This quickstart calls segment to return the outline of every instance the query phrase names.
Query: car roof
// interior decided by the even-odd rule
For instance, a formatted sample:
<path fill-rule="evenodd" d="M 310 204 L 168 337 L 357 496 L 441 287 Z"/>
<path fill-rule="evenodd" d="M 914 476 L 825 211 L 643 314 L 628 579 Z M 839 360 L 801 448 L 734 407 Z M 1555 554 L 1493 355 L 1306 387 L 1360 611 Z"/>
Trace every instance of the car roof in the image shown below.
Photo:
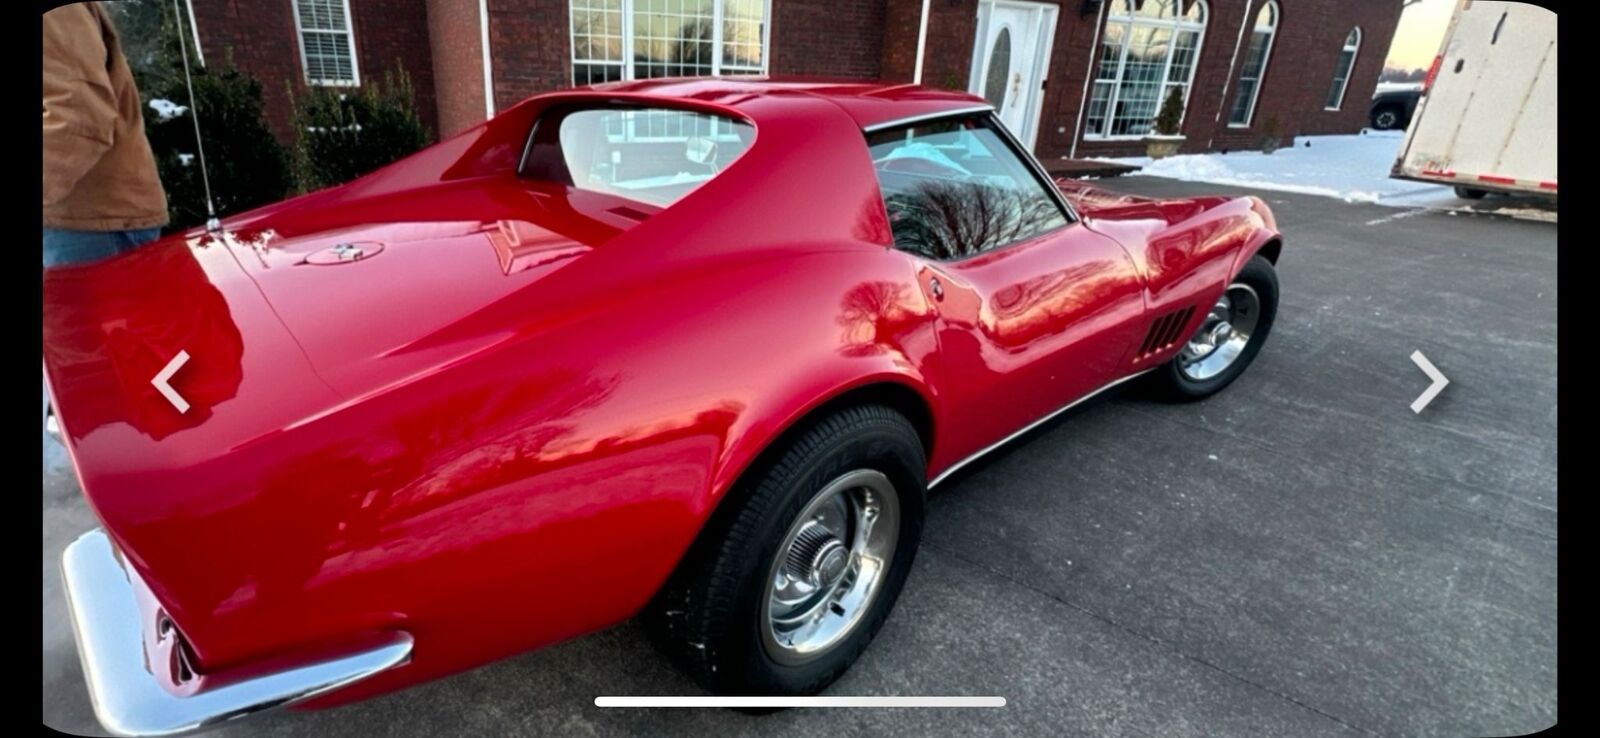
<path fill-rule="evenodd" d="M 903 83 L 871 82 L 817 78 L 742 77 L 666 78 L 602 84 L 576 89 L 649 95 L 670 98 L 690 99 L 740 108 L 756 100 L 771 102 L 802 97 L 826 99 L 840 107 L 865 130 L 910 119 L 991 108 L 984 99 L 965 92 L 950 91 Z"/>

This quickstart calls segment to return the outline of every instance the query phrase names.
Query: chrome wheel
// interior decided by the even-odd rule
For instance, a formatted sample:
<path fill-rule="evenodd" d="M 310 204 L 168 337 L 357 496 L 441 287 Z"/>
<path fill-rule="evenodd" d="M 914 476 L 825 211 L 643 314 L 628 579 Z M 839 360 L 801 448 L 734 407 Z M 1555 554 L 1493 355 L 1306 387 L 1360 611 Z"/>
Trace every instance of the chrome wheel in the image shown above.
<path fill-rule="evenodd" d="M 1398 120 L 1398 114 L 1389 110 L 1384 110 L 1377 114 L 1374 119 L 1375 127 L 1382 130 L 1389 130 L 1396 127 Z"/>
<path fill-rule="evenodd" d="M 767 596 L 762 605 L 762 641 L 769 656 L 782 664 L 796 664 L 811 660 L 842 641 L 859 626 L 886 578 L 896 549 L 900 525 L 900 505 L 896 490 L 884 473 L 861 468 L 838 477 L 813 496 L 784 536 L 768 576 Z"/>
<path fill-rule="evenodd" d="M 1256 291 L 1248 285 L 1234 282 L 1225 292 L 1213 307 L 1200 327 L 1180 352 L 1177 358 L 1179 372 L 1187 379 L 1198 382 L 1209 380 L 1219 375 L 1236 361 L 1249 343 L 1259 318 L 1260 302 Z"/>

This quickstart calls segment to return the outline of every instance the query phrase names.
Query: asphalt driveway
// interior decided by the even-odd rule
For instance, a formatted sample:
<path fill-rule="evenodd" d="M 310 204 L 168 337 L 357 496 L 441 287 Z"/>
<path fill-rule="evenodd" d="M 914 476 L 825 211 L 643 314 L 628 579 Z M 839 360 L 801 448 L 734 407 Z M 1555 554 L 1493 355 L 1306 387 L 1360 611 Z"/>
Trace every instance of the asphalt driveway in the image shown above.
<path fill-rule="evenodd" d="M 934 493 L 920 556 L 896 611 L 865 657 L 829 691 L 840 695 L 1002 695 L 1009 705 L 990 709 L 807 709 L 756 717 L 719 709 L 599 709 L 596 695 L 697 694 L 649 646 L 634 623 L 338 711 L 270 716 L 224 728 L 217 735 L 406 737 L 461 734 L 580 735 L 1140 735 L 1502 735 L 1530 733 L 1555 722 L 1557 713 L 1556 228 L 1499 216 L 1401 210 L 1296 194 L 1267 193 L 1287 242 L 1279 268 L 1284 299 L 1272 337 L 1253 367 L 1230 389 L 1200 405 L 1160 405 L 1127 391 L 1088 403 L 966 471 Z M 43 479 L 43 721 L 66 732 L 96 734 L 62 598 L 57 565 L 63 546 L 94 525 L 58 446 L 47 439 Z M 1407 357 L 1420 348 L 1453 382 L 1420 416 L 1407 407 L 1429 382 Z M 1133 193 L 1167 195 L 1238 190 L 1141 176 L 1104 183 Z"/>

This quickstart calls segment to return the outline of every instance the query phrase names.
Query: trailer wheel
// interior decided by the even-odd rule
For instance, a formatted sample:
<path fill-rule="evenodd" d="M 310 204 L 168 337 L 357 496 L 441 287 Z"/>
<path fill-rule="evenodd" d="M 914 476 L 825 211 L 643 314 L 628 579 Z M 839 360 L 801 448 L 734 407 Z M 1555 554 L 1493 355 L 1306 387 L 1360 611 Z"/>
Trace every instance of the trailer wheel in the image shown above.
<path fill-rule="evenodd" d="M 1488 194 L 1486 190 L 1461 186 L 1455 186 L 1454 191 L 1457 197 L 1464 199 L 1477 200 L 1484 198 Z"/>

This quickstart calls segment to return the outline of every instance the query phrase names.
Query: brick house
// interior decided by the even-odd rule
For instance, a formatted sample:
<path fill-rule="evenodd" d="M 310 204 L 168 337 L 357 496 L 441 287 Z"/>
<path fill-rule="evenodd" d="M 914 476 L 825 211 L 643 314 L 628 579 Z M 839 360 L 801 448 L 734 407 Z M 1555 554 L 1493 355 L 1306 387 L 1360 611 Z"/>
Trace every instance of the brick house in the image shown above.
<path fill-rule="evenodd" d="M 207 60 L 226 58 L 263 79 L 272 129 L 288 138 L 291 89 L 313 84 L 356 87 L 398 67 L 410 74 L 422 118 L 434 131 L 451 135 L 535 93 L 577 84 L 658 76 L 758 74 L 892 80 L 969 90 L 990 100 L 1010 127 L 1044 159 L 1136 154 L 1164 97 L 1177 89 L 1185 100 L 1184 151 L 1258 148 L 1265 131 L 1275 127 L 1282 136 L 1356 132 L 1366 123 L 1367 107 L 1400 15 L 1401 0 L 626 0 L 186 0 L 192 30 Z"/>

